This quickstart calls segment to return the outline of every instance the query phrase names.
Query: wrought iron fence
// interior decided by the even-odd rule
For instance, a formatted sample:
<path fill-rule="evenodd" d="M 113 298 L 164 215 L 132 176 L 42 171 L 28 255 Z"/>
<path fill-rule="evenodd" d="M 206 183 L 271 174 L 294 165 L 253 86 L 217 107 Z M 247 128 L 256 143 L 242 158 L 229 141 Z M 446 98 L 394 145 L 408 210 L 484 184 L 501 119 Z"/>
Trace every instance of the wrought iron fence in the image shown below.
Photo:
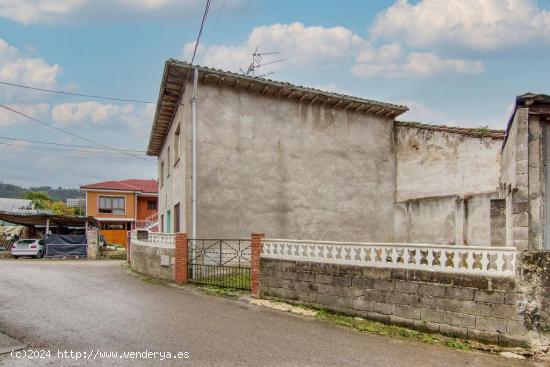
<path fill-rule="evenodd" d="M 188 239 L 189 254 L 188 259 L 188 281 L 194 283 L 242 289 L 250 289 L 250 275 L 251 241 L 248 239 Z"/>

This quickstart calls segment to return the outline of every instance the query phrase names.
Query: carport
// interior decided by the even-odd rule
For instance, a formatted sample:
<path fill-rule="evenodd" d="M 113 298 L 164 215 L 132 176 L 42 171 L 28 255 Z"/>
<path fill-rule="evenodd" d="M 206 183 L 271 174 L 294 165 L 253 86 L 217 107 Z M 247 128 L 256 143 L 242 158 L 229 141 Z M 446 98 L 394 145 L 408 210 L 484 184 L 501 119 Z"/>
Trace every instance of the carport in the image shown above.
<path fill-rule="evenodd" d="M 22 225 L 29 228 L 30 238 L 43 237 L 46 243 L 46 256 L 86 256 L 87 234 L 90 227 L 98 227 L 98 223 L 96 219 L 92 217 L 86 217 L 66 216 L 47 214 L 30 214 L 7 212 L 0 212 L 0 220 L 18 225 Z"/>

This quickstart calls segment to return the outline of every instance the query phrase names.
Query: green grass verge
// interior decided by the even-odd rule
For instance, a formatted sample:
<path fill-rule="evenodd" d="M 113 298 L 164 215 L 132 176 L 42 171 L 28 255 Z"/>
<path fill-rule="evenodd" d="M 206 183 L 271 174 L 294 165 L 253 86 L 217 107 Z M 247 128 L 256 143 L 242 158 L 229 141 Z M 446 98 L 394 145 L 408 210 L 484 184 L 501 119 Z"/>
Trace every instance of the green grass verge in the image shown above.
<path fill-rule="evenodd" d="M 317 319 L 328 321 L 339 325 L 352 328 L 360 332 L 386 336 L 400 337 L 418 341 L 428 344 L 435 345 L 442 345 L 456 349 L 467 350 L 471 349 L 469 342 L 461 339 L 438 334 L 429 334 L 393 325 L 388 325 L 373 321 L 351 316 L 347 316 L 335 313 L 325 310 L 319 310 L 316 315 Z"/>

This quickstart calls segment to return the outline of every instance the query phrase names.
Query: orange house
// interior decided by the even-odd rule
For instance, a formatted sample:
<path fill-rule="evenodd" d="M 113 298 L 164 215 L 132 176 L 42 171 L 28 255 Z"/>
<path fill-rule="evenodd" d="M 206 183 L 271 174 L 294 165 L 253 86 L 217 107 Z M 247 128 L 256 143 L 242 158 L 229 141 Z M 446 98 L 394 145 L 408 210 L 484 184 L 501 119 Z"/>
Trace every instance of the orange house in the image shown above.
<path fill-rule="evenodd" d="M 100 182 L 81 186 L 81 190 L 86 193 L 86 216 L 92 216 L 98 220 L 100 227 L 100 232 L 105 238 L 108 243 L 126 245 L 126 239 L 127 231 L 137 228 L 144 228 L 153 229 L 157 221 L 158 189 L 158 184 L 156 180 L 130 179 L 129 180 Z"/>

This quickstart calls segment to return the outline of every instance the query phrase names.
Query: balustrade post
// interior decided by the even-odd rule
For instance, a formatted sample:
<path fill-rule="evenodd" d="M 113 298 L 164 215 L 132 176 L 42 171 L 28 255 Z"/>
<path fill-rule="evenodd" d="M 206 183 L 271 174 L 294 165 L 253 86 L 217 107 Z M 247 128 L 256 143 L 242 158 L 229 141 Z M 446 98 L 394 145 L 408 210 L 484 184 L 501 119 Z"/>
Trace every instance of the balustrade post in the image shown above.
<path fill-rule="evenodd" d="M 187 233 L 176 233 L 175 238 L 175 282 L 180 285 L 187 283 L 188 273 L 188 242 Z"/>
<path fill-rule="evenodd" d="M 262 239 L 266 235 L 262 233 L 251 233 L 251 266 L 250 273 L 251 271 L 250 280 L 251 293 L 252 297 L 259 298 L 261 289 L 260 288 L 260 260 L 262 248 Z"/>

